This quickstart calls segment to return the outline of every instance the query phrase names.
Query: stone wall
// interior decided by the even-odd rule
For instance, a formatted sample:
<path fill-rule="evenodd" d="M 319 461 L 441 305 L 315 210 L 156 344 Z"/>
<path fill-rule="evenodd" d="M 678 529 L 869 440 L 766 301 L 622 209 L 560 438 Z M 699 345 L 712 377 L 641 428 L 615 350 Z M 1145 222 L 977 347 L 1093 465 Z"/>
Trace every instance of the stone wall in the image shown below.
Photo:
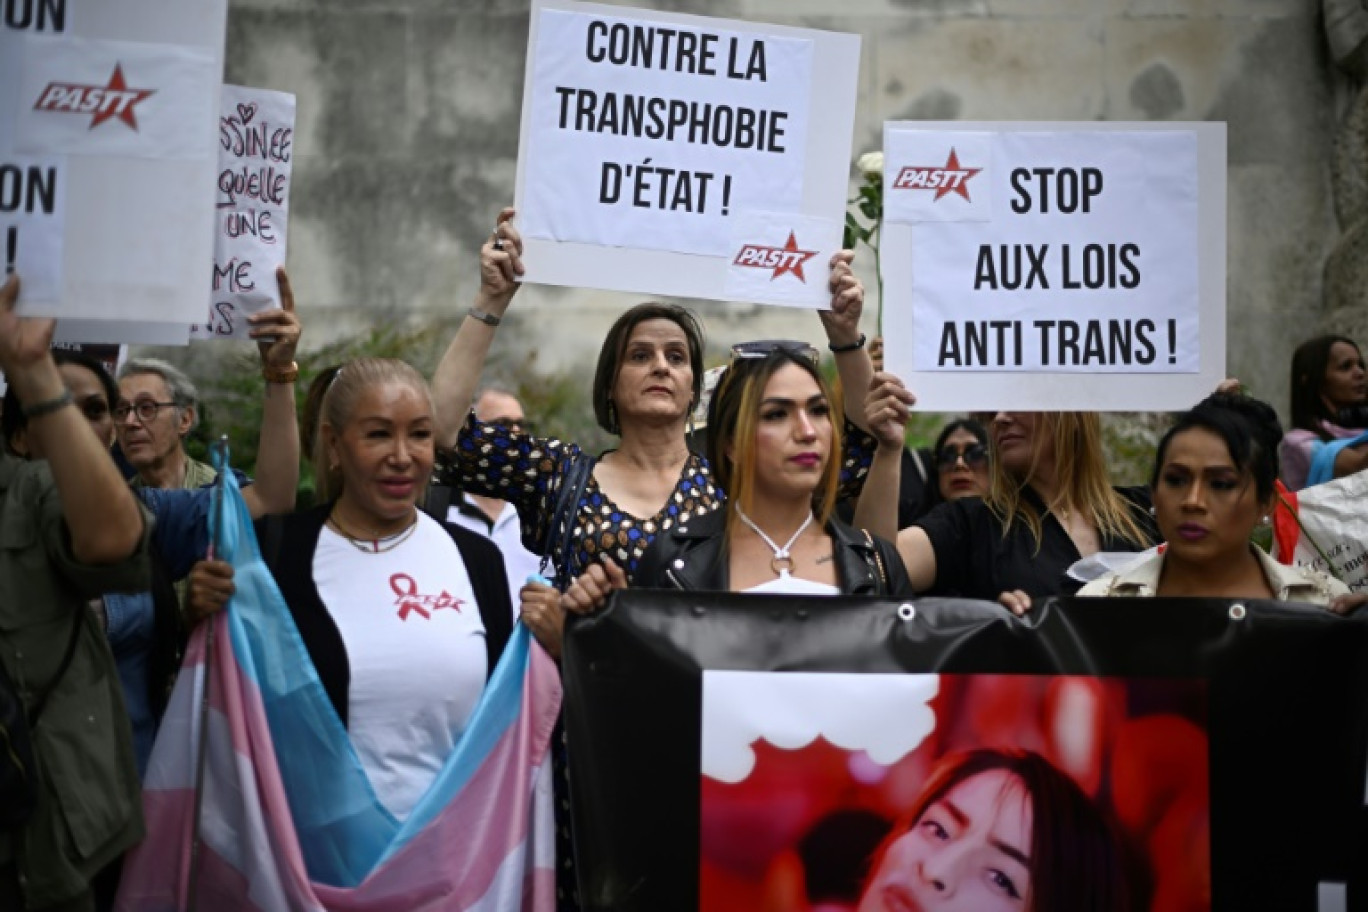
<path fill-rule="evenodd" d="M 656 8 L 854 32 L 864 37 L 854 155 L 878 146 L 885 119 L 1062 120 L 1224 120 L 1229 139 L 1228 369 L 1285 412 L 1289 351 L 1323 324 L 1323 271 L 1339 236 L 1330 183 L 1341 81 L 1330 62 L 1319 5 L 1307 0 L 741 0 L 657 0 Z M 528 15 L 527 0 L 231 0 L 227 80 L 295 92 L 300 107 L 289 258 L 312 342 L 322 342 L 377 320 L 406 320 L 464 309 L 476 286 L 476 248 L 513 192 Z M 607 324 L 631 299 L 599 291 L 528 287 L 514 305 L 524 316 L 497 343 L 513 360 L 534 349 L 544 370 L 589 365 Z M 717 349 L 738 338 L 782 335 L 821 338 L 815 317 L 775 308 L 734 307 L 700 304 Z"/>

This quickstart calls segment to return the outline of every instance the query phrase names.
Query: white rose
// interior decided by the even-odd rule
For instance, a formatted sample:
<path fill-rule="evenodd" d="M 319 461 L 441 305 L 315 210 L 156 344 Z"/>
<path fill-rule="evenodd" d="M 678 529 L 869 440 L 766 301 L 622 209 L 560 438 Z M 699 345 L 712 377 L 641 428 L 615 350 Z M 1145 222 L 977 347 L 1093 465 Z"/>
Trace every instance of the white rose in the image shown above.
<path fill-rule="evenodd" d="M 857 161 L 857 169 L 863 174 L 866 179 L 873 179 L 882 177 L 884 165 L 884 153 L 880 151 L 874 151 L 863 154 Z"/>

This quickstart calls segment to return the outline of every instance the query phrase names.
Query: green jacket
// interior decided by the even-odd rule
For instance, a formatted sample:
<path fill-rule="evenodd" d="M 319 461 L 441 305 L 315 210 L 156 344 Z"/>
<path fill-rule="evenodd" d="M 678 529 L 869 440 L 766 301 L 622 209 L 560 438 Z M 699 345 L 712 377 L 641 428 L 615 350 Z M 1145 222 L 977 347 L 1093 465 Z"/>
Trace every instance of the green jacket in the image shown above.
<path fill-rule="evenodd" d="M 94 874 L 139 840 L 143 832 L 140 793 L 128 721 L 113 657 L 88 607 L 88 600 L 108 591 L 137 591 L 149 587 L 147 549 L 152 520 L 144 509 L 144 535 L 134 555 L 116 565 L 96 567 L 78 563 L 72 553 L 56 487 L 46 463 L 21 461 L 0 453 L 0 660 L 27 704 L 52 680 L 64 654 L 73 612 L 80 612 L 82 628 L 71 664 L 50 697 L 32 737 L 41 785 L 34 817 L 14 834 L 0 833 L 0 864 L 16 861 L 27 905 L 36 909 L 81 896 Z"/>

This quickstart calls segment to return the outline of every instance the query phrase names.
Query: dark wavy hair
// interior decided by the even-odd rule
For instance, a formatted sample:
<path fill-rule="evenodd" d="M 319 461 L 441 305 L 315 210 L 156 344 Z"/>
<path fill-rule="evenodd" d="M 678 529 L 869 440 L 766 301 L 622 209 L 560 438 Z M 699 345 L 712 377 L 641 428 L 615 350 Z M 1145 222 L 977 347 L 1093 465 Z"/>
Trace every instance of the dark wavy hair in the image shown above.
<path fill-rule="evenodd" d="M 1178 417 L 1159 442 L 1150 481 L 1151 488 L 1156 487 L 1169 444 L 1176 434 L 1195 428 L 1208 430 L 1224 441 L 1234 464 L 1241 473 L 1248 471 L 1254 480 L 1259 500 L 1264 503 L 1273 496 L 1280 470 L 1279 447 L 1283 432 L 1275 410 L 1265 402 L 1242 394 L 1215 393 Z"/>

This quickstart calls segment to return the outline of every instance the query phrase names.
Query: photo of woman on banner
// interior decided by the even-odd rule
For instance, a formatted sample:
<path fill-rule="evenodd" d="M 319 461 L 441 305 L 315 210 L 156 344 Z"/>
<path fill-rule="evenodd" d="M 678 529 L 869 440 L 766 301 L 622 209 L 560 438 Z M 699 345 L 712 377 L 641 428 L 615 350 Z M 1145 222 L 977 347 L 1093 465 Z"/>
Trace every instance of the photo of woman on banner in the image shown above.
<path fill-rule="evenodd" d="M 909 596 L 912 590 L 893 546 L 846 525 L 832 515 L 838 484 L 837 454 L 841 452 L 840 405 L 817 368 L 817 351 L 803 342 L 750 342 L 733 347 L 731 364 L 719 380 L 708 410 L 708 457 L 719 485 L 731 493 L 723 509 L 660 533 L 642 558 L 633 585 L 645 588 L 836 595 L 849 594 Z M 626 585 L 620 570 L 606 565 L 580 576 L 566 592 L 567 609 L 586 613 L 600 606 L 609 589 Z"/>
<path fill-rule="evenodd" d="M 1279 564 L 1250 540 L 1256 526 L 1268 524 L 1276 501 L 1275 484 L 1279 474 L 1278 450 L 1283 431 L 1271 405 L 1236 393 L 1216 393 L 1179 417 L 1158 444 L 1150 481 L 1154 515 L 1166 549 L 1131 566 L 1083 586 L 1079 596 L 1149 596 L 1268 599 L 1347 608 L 1349 591 L 1342 582 L 1314 569 Z"/>
<path fill-rule="evenodd" d="M 1019 750 L 975 749 L 945 756 L 932 771 L 916 801 L 875 854 L 857 912 L 963 912 L 1087 910 L 1122 912 L 1130 907 L 1118 838 L 1101 813 L 1074 780 L 1036 752 Z"/>
<path fill-rule="evenodd" d="M 469 407 L 496 330 L 520 285 L 523 245 L 511 207 L 502 211 L 480 255 L 481 286 L 475 302 L 432 376 L 437 412 L 437 480 L 470 493 L 507 500 L 519 510 L 525 547 L 549 558 L 562 583 L 610 559 L 630 582 L 649 543 L 661 532 L 719 509 L 725 497 L 708 459 L 688 450 L 688 418 L 699 399 L 704 368 L 702 328 L 695 314 L 674 304 L 642 303 L 628 310 L 611 326 L 600 351 L 593 386 L 593 403 L 598 426 L 621 439 L 617 447 L 596 458 L 575 444 L 479 422 Z M 861 400 L 873 371 L 858 328 L 865 289 L 851 270 L 852 251 L 841 251 L 830 263 L 831 310 L 819 312 L 846 392 L 845 411 L 862 421 Z M 845 495 L 859 491 L 875 444 L 857 428 L 847 427 L 840 474 Z M 549 534 L 563 493 L 570 520 Z M 581 491 L 570 491 L 576 468 L 583 477 Z"/>
<path fill-rule="evenodd" d="M 1368 468 L 1368 373 L 1360 347 L 1345 336 L 1322 335 L 1303 342 L 1294 352 L 1291 371 L 1291 426 L 1281 442 L 1282 480 L 1293 491 Z"/>
<path fill-rule="evenodd" d="M 1072 594 L 1080 584 L 1066 573 L 1080 559 L 1102 552 L 1140 552 L 1156 542 L 1145 488 L 1114 488 L 1109 481 L 1099 414 L 1076 412 L 1001 412 L 979 416 L 991 433 L 990 485 L 983 498 L 965 498 L 943 504 L 908 528 L 896 532 L 897 545 L 917 592 L 997 601 L 1020 615 L 1035 597 Z M 897 377 L 880 372 L 871 385 L 869 415 L 881 414 L 873 428 L 879 443 L 866 490 L 896 489 L 905 425 L 905 405 L 912 397 Z M 893 535 L 894 518 L 885 497 L 862 497 L 855 524 L 881 535 Z"/>

